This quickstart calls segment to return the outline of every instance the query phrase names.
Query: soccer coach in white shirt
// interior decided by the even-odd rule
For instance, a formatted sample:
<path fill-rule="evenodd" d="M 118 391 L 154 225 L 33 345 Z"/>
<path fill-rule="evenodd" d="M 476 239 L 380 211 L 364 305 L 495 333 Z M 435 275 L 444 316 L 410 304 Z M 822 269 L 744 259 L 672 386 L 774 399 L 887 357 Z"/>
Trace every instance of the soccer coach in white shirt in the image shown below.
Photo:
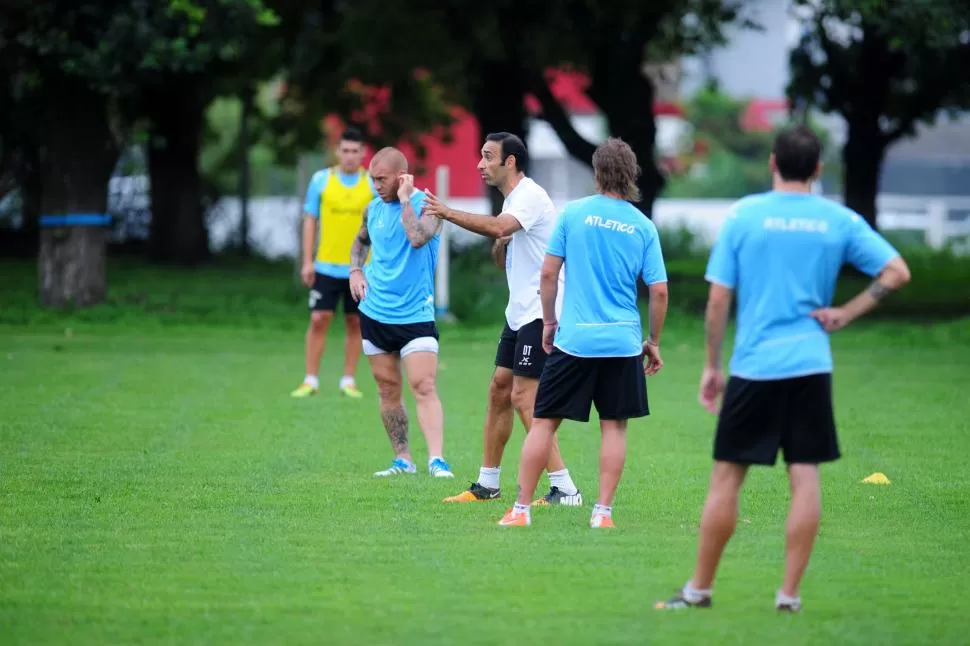
<path fill-rule="evenodd" d="M 522 140 L 514 134 L 501 132 L 487 135 L 478 168 L 486 183 L 497 188 L 505 198 L 501 214 L 496 217 L 470 214 L 450 209 L 428 191 L 423 212 L 453 223 L 464 229 L 496 239 L 492 253 L 494 261 L 506 270 L 509 292 L 505 326 L 500 337 L 495 362 L 496 367 L 490 385 L 484 432 L 483 464 L 477 481 L 467 490 L 455 496 L 446 498 L 444 502 L 469 502 L 495 500 L 500 497 L 500 466 L 505 447 L 511 435 L 515 410 L 528 433 L 531 424 L 537 386 L 546 358 L 542 345 L 542 309 L 539 294 L 540 273 L 548 244 L 557 216 L 555 206 L 544 189 L 526 175 L 528 168 L 528 152 Z M 550 491 L 532 504 L 582 506 L 582 496 L 572 480 L 559 452 L 558 444 L 554 443 L 547 467 L 550 480 Z M 563 289 L 561 275 L 557 309 L 561 306 Z"/>

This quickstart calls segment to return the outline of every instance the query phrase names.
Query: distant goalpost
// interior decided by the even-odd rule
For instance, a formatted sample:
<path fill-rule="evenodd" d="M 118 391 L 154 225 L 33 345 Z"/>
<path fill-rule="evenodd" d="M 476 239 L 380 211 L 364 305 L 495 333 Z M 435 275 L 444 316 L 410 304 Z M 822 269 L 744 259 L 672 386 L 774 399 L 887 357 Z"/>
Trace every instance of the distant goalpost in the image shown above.
<path fill-rule="evenodd" d="M 437 319 L 444 322 L 452 322 L 456 320 L 450 310 L 449 299 L 450 237 L 450 223 L 444 223 L 440 233 L 438 258 L 436 267 L 435 284 L 435 310 Z M 313 171 L 313 167 L 311 161 L 305 157 L 301 157 L 298 168 L 299 196 L 300 194 L 297 238 L 298 246 L 302 244 L 302 234 L 303 204 L 306 188 Z M 442 201 L 447 202 L 449 198 L 449 167 L 444 165 L 436 167 L 434 192 Z M 294 271 L 296 282 L 300 282 L 299 274 L 302 261 L 301 254 L 302 247 L 298 247 L 295 258 Z"/>

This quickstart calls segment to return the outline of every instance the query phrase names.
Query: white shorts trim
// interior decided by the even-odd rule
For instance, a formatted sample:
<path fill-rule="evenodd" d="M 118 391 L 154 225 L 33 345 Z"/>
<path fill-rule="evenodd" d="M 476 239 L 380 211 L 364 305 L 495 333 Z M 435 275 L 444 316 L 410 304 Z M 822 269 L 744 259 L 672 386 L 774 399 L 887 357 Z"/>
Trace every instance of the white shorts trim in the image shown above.
<path fill-rule="evenodd" d="M 439 345 L 438 340 L 433 337 L 420 337 L 410 341 L 401 349 L 400 354 L 402 358 L 414 352 L 429 352 L 437 354 L 439 351 Z"/>
<path fill-rule="evenodd" d="M 431 352 L 437 354 L 439 351 L 439 345 L 438 340 L 433 337 L 420 337 L 412 340 L 403 347 L 400 352 L 400 356 L 403 357 L 415 352 Z M 363 351 L 366 356 L 374 356 L 383 354 L 387 354 L 387 351 L 380 348 L 365 338 L 362 342 L 362 347 Z"/>
<path fill-rule="evenodd" d="M 362 348 L 365 356 L 373 356 L 382 354 L 386 354 L 386 351 L 378 347 L 368 340 L 364 339 L 362 342 Z"/>

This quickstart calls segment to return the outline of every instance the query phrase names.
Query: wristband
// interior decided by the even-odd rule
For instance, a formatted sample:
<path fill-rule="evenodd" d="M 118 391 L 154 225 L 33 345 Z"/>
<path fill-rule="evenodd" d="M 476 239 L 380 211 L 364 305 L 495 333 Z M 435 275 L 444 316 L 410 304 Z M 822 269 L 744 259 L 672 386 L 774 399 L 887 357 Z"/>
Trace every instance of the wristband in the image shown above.
<path fill-rule="evenodd" d="M 554 322 L 543 322 L 543 325 L 546 327 L 551 326 L 555 326 L 559 323 L 556 321 L 552 321 Z"/>
<path fill-rule="evenodd" d="M 363 273 L 363 272 L 362 268 L 356 267 L 352 267 L 349 272 L 351 274 L 353 274 L 355 272 L 359 272 Z"/>

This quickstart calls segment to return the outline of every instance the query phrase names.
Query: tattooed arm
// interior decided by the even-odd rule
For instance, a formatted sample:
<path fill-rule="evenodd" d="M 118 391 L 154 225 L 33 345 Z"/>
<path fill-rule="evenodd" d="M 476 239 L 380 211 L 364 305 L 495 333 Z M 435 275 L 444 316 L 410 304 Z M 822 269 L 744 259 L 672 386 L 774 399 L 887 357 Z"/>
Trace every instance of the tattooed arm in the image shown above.
<path fill-rule="evenodd" d="M 363 216 L 362 223 L 357 236 L 354 241 L 351 250 L 350 285 L 351 294 L 356 301 L 361 302 L 366 296 L 368 284 L 362 268 L 367 258 L 371 243 L 367 223 L 367 210 L 365 209 Z"/>
<path fill-rule="evenodd" d="M 356 269 L 362 269 L 367 257 L 371 244 L 367 222 L 367 208 L 364 209 L 362 223 L 358 233 L 352 245 L 350 257 L 351 257 L 351 273 Z"/>
<path fill-rule="evenodd" d="M 426 244 L 432 237 L 438 233 L 442 225 L 442 221 L 435 217 L 428 216 L 419 218 L 410 200 L 402 202 L 402 214 L 401 219 L 407 236 L 413 248 L 419 248 Z"/>

